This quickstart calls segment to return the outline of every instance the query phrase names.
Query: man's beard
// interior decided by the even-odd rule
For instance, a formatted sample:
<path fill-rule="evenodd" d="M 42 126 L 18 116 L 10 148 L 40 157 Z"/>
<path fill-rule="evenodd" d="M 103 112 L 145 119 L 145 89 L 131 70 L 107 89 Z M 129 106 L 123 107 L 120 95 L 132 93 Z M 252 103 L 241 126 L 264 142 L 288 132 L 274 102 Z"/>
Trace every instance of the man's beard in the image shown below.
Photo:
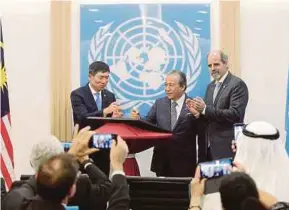
<path fill-rule="evenodd" d="M 214 78 L 213 79 L 218 81 L 221 77 L 222 76 L 218 73 L 215 73 L 210 75 Z"/>

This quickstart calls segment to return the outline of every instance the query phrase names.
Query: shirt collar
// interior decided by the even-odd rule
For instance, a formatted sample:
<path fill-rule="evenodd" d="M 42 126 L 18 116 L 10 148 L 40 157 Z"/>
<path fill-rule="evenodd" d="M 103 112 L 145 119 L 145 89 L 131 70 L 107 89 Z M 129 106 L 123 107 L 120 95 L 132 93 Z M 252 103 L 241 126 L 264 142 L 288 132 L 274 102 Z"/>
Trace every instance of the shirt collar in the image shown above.
<path fill-rule="evenodd" d="M 93 89 L 90 83 L 89 84 L 89 88 L 93 96 L 94 94 L 94 97 L 97 93 L 101 94 L 101 91 L 98 92 Z"/>
<path fill-rule="evenodd" d="M 185 100 L 185 94 L 183 94 L 177 101 L 176 99 L 176 104 L 177 102 L 178 106 L 182 107 L 183 104 Z M 171 104 L 172 103 L 175 101 L 171 100 Z"/>
<path fill-rule="evenodd" d="M 228 70 L 222 77 L 219 81 L 215 81 L 215 84 L 219 83 L 223 83 L 227 76 L 229 72 Z"/>

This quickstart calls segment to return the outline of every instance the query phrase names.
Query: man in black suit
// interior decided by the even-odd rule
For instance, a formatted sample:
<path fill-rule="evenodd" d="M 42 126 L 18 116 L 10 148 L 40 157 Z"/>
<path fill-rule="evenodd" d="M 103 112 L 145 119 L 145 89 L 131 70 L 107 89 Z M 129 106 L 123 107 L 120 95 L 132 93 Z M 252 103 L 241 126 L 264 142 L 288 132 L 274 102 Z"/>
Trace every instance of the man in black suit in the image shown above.
<path fill-rule="evenodd" d="M 79 168 L 77 163 L 73 156 L 66 154 L 61 154 L 52 157 L 43 163 L 39 168 L 38 172 L 36 176 L 36 181 L 37 195 L 24 201 L 21 206 L 20 210 L 35 210 L 39 209 L 44 210 L 65 210 L 64 204 L 65 206 L 68 202 L 68 199 L 75 194 L 76 190 L 76 185 L 78 170 Z"/>
<path fill-rule="evenodd" d="M 110 71 L 110 67 L 105 63 L 100 61 L 96 61 L 89 65 L 89 83 L 84 86 L 72 91 L 71 96 L 71 100 L 73 112 L 74 123 L 82 125 L 82 121 L 89 117 L 121 117 L 122 113 L 120 112 L 120 108 L 116 102 L 115 95 L 111 92 L 105 89 L 109 79 Z M 95 162 L 95 163 L 105 174 L 109 175 L 109 153 L 106 149 L 99 152 L 90 156 Z"/>
<path fill-rule="evenodd" d="M 213 160 L 234 156 L 231 147 L 231 143 L 234 138 L 234 123 L 243 123 L 246 108 L 248 101 L 248 89 L 244 81 L 228 72 L 228 57 L 221 51 L 213 51 L 208 54 L 208 65 L 211 75 L 214 79 L 208 86 L 206 92 L 205 99 L 198 97 L 188 102 L 190 111 L 197 117 L 200 117 L 204 124 L 206 136 L 205 146 L 207 149 L 207 160 Z"/>
<path fill-rule="evenodd" d="M 111 194 L 112 184 L 106 175 L 96 166 L 90 162 L 87 152 L 88 153 L 95 151 L 95 149 L 88 149 L 88 143 L 92 134 L 88 127 L 84 128 L 78 133 L 77 125 L 74 133 L 73 144 L 68 152 L 77 158 L 80 165 L 80 169 L 83 173 L 76 182 L 77 188 L 76 194 L 69 200 L 69 204 L 79 206 L 80 210 L 105 209 L 108 199 Z M 19 181 L 13 182 L 12 187 L 3 200 L 2 205 L 2 210 L 19 210 L 21 204 L 25 198 L 31 198 L 37 194 L 36 180 L 36 176 L 32 175 L 27 181 Z M 50 136 L 39 141 L 33 145 L 30 156 L 30 163 L 36 174 L 38 172 L 40 165 L 53 156 L 64 153 L 63 147 L 57 138 L 53 136 Z M 82 143 L 81 147 L 78 145 Z M 86 155 L 83 154 L 85 150 Z"/>
<path fill-rule="evenodd" d="M 94 132 L 87 130 L 90 128 L 84 128 L 74 137 L 73 144 L 68 152 L 72 156 L 76 157 L 80 164 L 80 169 L 87 174 L 80 175 L 76 182 L 76 192 L 72 197 L 68 199 L 68 205 L 79 206 L 79 210 L 102 209 L 103 205 L 99 204 L 110 202 L 110 209 L 127 209 L 129 200 L 128 188 L 124 174 L 122 165 L 128 152 L 127 144 L 118 136 L 118 144 L 113 143 L 110 155 L 111 163 L 113 172 L 112 175 L 112 181 L 110 182 L 106 176 L 93 164 L 90 161 L 87 154 L 96 150 L 88 148 L 88 144 L 89 140 L 94 133 Z M 38 194 L 37 183 L 37 175 L 35 176 L 31 176 L 29 180 L 20 186 L 14 188 L 8 193 L 3 202 L 3 210 L 19 210 L 22 203 L 29 204 L 31 199 L 37 202 L 43 203 L 43 199 L 39 199 L 39 197 L 34 197 Z M 31 160 L 32 165 L 37 168 L 37 173 L 40 166 L 48 160 L 47 157 L 53 157 L 58 154 L 64 154 L 60 152 L 58 144 L 61 146 L 58 140 L 54 139 L 46 140 L 47 141 L 42 141 L 32 149 L 34 150 L 38 148 L 38 152 L 31 154 L 36 157 Z M 40 154 L 40 150 L 45 153 Z M 51 205 L 47 204 L 48 208 Z M 40 147 L 44 147 L 43 148 L 39 150 Z"/>
<path fill-rule="evenodd" d="M 188 97 L 185 92 L 187 85 L 186 75 L 180 71 L 174 70 L 167 75 L 165 81 L 165 89 L 167 96 L 157 100 L 152 107 L 147 116 L 147 121 L 148 121 L 162 128 L 172 132 L 173 136 L 171 142 L 165 142 L 161 145 L 155 146 L 152 159 L 151 170 L 156 173 L 157 176 L 180 177 L 193 177 L 197 163 L 196 138 L 198 134 L 198 141 L 203 141 L 203 136 L 199 135 L 199 125 L 197 120 L 189 111 L 186 107 L 186 101 Z M 137 118 L 137 113 L 133 110 L 131 114 L 132 118 Z M 199 158 L 201 155 L 199 152 Z"/>

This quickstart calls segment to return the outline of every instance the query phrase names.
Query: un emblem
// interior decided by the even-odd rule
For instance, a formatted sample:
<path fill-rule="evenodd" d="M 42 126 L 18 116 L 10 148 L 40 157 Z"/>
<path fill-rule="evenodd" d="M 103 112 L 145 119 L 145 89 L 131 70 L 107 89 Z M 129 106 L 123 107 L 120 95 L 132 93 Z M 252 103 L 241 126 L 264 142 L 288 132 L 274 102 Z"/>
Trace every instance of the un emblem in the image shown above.
<path fill-rule="evenodd" d="M 127 20 L 112 29 L 113 22 L 100 27 L 93 36 L 90 42 L 90 48 L 88 54 L 89 63 L 97 60 L 101 60 L 109 64 L 111 68 L 111 74 L 108 89 L 115 93 L 124 110 L 134 107 L 140 107 L 145 104 L 151 106 L 155 99 L 159 98 L 165 95 L 164 88 L 164 80 L 167 73 L 175 69 L 183 71 L 186 74 L 188 81 L 187 93 L 191 91 L 197 83 L 197 79 L 201 71 L 201 51 L 199 45 L 199 40 L 189 27 L 179 22 L 175 21 L 175 29 L 165 22 L 159 19 L 147 17 L 138 17 Z"/>

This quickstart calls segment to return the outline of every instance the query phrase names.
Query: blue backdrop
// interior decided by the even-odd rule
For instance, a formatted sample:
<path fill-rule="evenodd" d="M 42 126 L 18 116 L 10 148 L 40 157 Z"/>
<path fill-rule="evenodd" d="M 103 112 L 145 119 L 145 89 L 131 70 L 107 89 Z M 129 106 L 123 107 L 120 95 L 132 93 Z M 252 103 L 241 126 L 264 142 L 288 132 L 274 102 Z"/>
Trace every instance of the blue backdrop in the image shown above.
<path fill-rule="evenodd" d="M 81 85 L 85 85 L 88 81 L 88 67 L 90 63 L 96 60 L 101 60 L 109 64 L 111 69 L 111 74 L 109 82 L 108 89 L 115 93 L 118 101 L 120 102 L 123 110 L 127 114 L 133 106 L 140 109 L 142 115 L 145 115 L 156 99 L 165 96 L 164 87 L 165 74 L 174 69 L 181 70 L 187 75 L 188 83 L 187 94 L 192 97 L 204 95 L 206 87 L 210 80 L 206 59 L 206 56 L 210 49 L 210 4 L 125 4 L 111 5 L 81 5 L 80 12 L 80 65 Z"/>

